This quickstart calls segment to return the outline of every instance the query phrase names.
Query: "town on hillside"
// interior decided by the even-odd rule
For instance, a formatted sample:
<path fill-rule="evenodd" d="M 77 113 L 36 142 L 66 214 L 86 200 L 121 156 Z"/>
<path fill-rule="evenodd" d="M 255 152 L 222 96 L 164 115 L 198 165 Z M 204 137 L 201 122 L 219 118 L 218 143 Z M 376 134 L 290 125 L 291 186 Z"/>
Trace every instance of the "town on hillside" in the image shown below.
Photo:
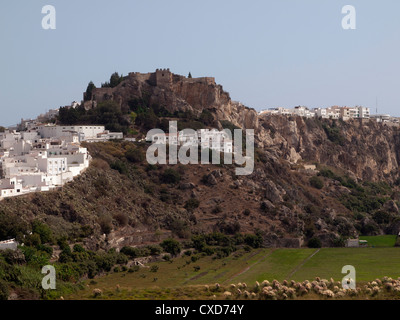
<path fill-rule="evenodd" d="M 93 142 L 124 138 L 122 133 L 106 131 L 104 126 L 86 125 L 62 126 L 51 124 L 41 124 L 32 121 L 23 123 L 25 127 L 23 131 L 9 130 L 0 133 L 0 200 L 11 197 L 38 191 L 47 191 L 64 185 L 85 170 L 89 165 L 91 158 L 86 149 L 80 145 L 82 141 Z"/>
<path fill-rule="evenodd" d="M 355 119 L 371 119 L 381 123 L 394 124 L 399 124 L 400 122 L 399 118 L 392 116 L 388 114 L 371 114 L 370 108 L 360 106 L 352 107 L 344 107 L 334 106 L 327 108 L 316 108 L 310 109 L 304 106 L 298 106 L 291 109 L 282 107 L 272 108 L 260 111 L 259 114 L 267 116 L 270 115 L 275 115 L 298 116 L 309 118 L 315 118 L 319 117 L 325 119 L 340 119 L 344 121 Z"/>

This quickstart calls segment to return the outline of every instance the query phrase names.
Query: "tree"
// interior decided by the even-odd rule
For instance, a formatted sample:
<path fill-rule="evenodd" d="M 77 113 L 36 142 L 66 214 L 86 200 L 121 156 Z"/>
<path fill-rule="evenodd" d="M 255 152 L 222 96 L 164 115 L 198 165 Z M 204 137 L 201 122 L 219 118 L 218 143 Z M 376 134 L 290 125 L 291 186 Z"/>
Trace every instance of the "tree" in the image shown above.
<path fill-rule="evenodd" d="M 308 243 L 308 247 L 311 248 L 321 248 L 322 245 L 320 239 L 315 237 L 313 238 L 311 238 Z"/>
<path fill-rule="evenodd" d="M 85 101 L 88 101 L 92 99 L 92 93 L 93 89 L 97 88 L 96 87 L 92 81 L 90 81 L 87 87 L 86 93 L 85 96 Z"/>
<path fill-rule="evenodd" d="M 123 78 L 122 74 L 121 76 L 117 73 L 119 72 L 115 72 L 111 75 L 109 84 L 111 88 L 113 88 L 117 86 L 122 80 Z"/>
<path fill-rule="evenodd" d="M 161 176 L 161 181 L 164 183 L 170 184 L 174 184 L 178 183 L 181 179 L 179 172 L 178 172 L 173 169 L 166 169 L 162 175 Z"/>
<path fill-rule="evenodd" d="M 52 242 L 53 238 L 51 229 L 45 224 L 37 220 L 34 220 L 32 224 L 32 230 L 33 234 L 37 234 L 41 237 L 40 238 L 42 244 Z"/>
<path fill-rule="evenodd" d="M 0 281 L 0 300 L 8 300 L 9 292 L 8 286 L 6 282 L 2 281 Z"/>
<path fill-rule="evenodd" d="M 191 72 L 189 72 L 188 77 L 189 78 L 191 79 L 192 77 Z"/>
<path fill-rule="evenodd" d="M 310 177 L 310 185 L 315 188 L 318 189 L 322 189 L 324 187 L 324 183 L 323 182 L 319 177 L 315 176 L 314 175 L 311 179 Z"/>
<path fill-rule="evenodd" d="M 160 244 L 164 251 L 174 256 L 178 255 L 181 251 L 181 246 L 179 242 L 177 240 L 173 239 L 166 239 Z"/>
<path fill-rule="evenodd" d="M 11 215 L 0 212 L 0 239 L 5 240 L 13 238 L 17 238 L 17 240 L 21 238 L 25 234 L 27 234 L 28 230 L 28 226 L 26 222 L 21 218 L 19 216 Z"/>
<path fill-rule="evenodd" d="M 132 123 L 132 125 L 134 125 L 137 117 L 137 114 L 136 113 L 132 111 L 130 114 L 130 118 Z"/>

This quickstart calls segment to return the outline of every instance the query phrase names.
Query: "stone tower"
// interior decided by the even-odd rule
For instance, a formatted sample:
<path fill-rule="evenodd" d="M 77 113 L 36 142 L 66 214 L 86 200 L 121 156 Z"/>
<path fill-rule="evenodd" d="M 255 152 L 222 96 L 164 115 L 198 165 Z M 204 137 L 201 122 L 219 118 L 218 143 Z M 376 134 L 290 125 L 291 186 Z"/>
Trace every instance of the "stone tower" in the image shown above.
<path fill-rule="evenodd" d="M 171 86 L 172 82 L 172 74 L 170 71 L 170 69 L 157 69 L 156 72 L 156 85 L 160 87 L 167 88 Z"/>

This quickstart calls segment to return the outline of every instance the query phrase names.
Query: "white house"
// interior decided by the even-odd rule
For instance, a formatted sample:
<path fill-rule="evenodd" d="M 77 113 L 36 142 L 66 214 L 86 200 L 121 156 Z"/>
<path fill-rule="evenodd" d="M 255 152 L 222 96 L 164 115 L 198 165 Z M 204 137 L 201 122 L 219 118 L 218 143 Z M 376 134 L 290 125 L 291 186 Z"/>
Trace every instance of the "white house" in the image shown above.
<path fill-rule="evenodd" d="M 18 242 L 14 239 L 9 239 L 11 240 L 0 241 L 0 250 L 5 250 L 9 249 L 12 250 L 16 250 L 18 246 Z"/>
<path fill-rule="evenodd" d="M 47 191 L 59 186 L 63 185 L 88 167 L 91 158 L 86 149 L 80 146 L 76 132 L 71 135 L 65 135 L 71 139 L 63 140 L 63 136 L 58 137 L 42 138 L 33 132 L 24 132 L 21 134 L 13 132 L 4 133 L 0 135 L 0 142 L 3 148 L 0 154 L 1 175 L 0 184 L 0 200 L 6 197 L 10 197 L 37 191 Z M 56 135 L 61 135 L 66 133 L 63 129 L 55 130 L 53 126 L 46 135 L 52 132 Z"/>

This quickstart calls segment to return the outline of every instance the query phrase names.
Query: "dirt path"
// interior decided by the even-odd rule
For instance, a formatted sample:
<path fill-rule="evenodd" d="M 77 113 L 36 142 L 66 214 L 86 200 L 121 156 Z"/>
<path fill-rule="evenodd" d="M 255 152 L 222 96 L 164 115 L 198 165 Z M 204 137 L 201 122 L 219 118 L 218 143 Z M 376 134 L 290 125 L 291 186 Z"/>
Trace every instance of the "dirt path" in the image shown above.
<path fill-rule="evenodd" d="M 275 250 L 271 250 L 269 253 L 262 257 L 257 261 L 253 264 L 249 266 L 248 266 L 225 281 L 223 282 L 226 283 L 231 282 L 232 280 L 245 273 L 265 259 L 272 254 Z"/>
<path fill-rule="evenodd" d="M 316 251 L 311 255 L 304 260 L 289 274 L 287 278 L 288 278 L 288 281 L 300 268 L 314 256 L 322 249 L 319 249 Z"/>

